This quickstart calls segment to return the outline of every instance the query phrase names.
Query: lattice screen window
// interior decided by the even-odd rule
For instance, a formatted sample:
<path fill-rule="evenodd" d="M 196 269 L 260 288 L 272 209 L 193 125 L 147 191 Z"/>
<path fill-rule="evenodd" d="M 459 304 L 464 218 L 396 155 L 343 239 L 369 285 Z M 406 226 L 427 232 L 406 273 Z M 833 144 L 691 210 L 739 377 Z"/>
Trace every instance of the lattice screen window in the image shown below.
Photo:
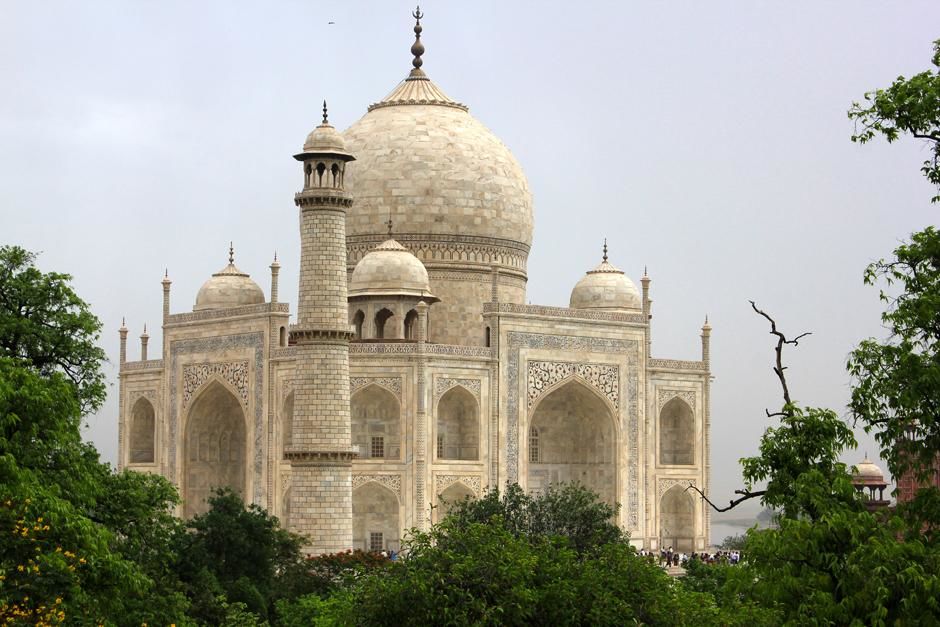
<path fill-rule="evenodd" d="M 385 458 L 384 437 L 382 436 L 372 436 L 371 440 L 370 457 L 375 458 Z"/>
<path fill-rule="evenodd" d="M 384 536 L 383 532 L 369 532 L 369 551 L 382 551 L 384 547 Z"/>
<path fill-rule="evenodd" d="M 529 463 L 540 463 L 539 438 L 539 434 L 537 429 L 533 427 L 534 428 L 530 428 L 529 437 Z"/>
<path fill-rule="evenodd" d="M 445 456 L 445 440 L 443 435 L 437 435 L 437 457 L 442 460 Z"/>

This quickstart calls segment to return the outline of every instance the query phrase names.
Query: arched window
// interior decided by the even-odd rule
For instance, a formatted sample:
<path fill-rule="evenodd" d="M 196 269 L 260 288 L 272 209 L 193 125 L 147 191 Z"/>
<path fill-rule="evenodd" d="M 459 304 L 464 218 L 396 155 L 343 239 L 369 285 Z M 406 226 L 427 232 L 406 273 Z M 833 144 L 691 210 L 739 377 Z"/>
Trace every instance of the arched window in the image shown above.
<path fill-rule="evenodd" d="M 491 344 L 491 330 L 489 326 L 488 325 L 485 329 L 485 346 L 490 348 Z"/>
<path fill-rule="evenodd" d="M 688 551 L 693 549 L 694 539 L 694 516 L 693 503 L 685 488 L 679 485 L 675 485 L 663 495 L 660 505 L 660 539 L 662 548 L 672 547 L 678 551 Z"/>
<path fill-rule="evenodd" d="M 284 450 L 292 444 L 293 418 L 294 393 L 292 390 L 287 396 L 282 407 L 281 418 L 281 423 L 282 443 Z"/>
<path fill-rule="evenodd" d="M 363 340 L 362 330 L 364 322 L 365 315 L 362 310 L 357 310 L 353 318 L 352 324 L 354 325 L 354 339 L 359 340 Z"/>
<path fill-rule="evenodd" d="M 332 180 L 332 187 L 336 188 L 338 186 L 339 166 L 334 163 L 331 168 Z"/>
<path fill-rule="evenodd" d="M 281 326 L 279 330 L 279 347 L 287 347 L 288 339 L 286 327 Z"/>
<path fill-rule="evenodd" d="M 401 456 L 401 434 L 400 403 L 394 394 L 380 386 L 372 384 L 355 392 L 350 400 L 351 416 L 351 430 L 352 444 L 358 445 L 360 459 L 374 459 L 399 460 Z"/>
<path fill-rule="evenodd" d="M 437 408 L 437 450 L 439 459 L 464 460 L 479 460 L 480 425 L 478 404 L 472 394 L 460 385 L 448 390 L 441 398 Z"/>
<path fill-rule="evenodd" d="M 660 434 L 660 458 L 662 464 L 671 465 L 690 465 L 694 463 L 694 422 L 692 410 L 687 403 L 677 397 L 666 403 L 661 411 L 659 424 Z"/>
<path fill-rule="evenodd" d="M 188 414 L 185 431 L 183 486 L 184 514 L 186 518 L 208 511 L 206 500 L 216 488 L 229 487 L 240 493 L 245 493 L 247 463 L 245 416 L 237 397 L 217 380 L 207 386 L 194 401 Z"/>
<path fill-rule="evenodd" d="M 322 163 L 318 163 L 316 168 L 317 174 L 317 186 L 322 188 L 323 184 L 323 176 L 326 170 L 326 166 Z"/>
<path fill-rule="evenodd" d="M 406 314 L 404 322 L 404 338 L 410 340 L 417 340 L 417 323 L 418 315 L 416 310 L 412 309 Z"/>
<path fill-rule="evenodd" d="M 395 493 L 377 482 L 370 481 L 355 490 L 352 495 L 353 521 L 353 548 L 370 551 L 400 550 L 399 502 Z"/>
<path fill-rule="evenodd" d="M 304 171 L 305 175 L 304 182 L 305 187 L 310 187 L 312 182 L 311 179 L 312 172 L 313 170 L 311 165 L 309 162 L 304 165 Z"/>
<path fill-rule="evenodd" d="M 375 327 L 376 331 L 375 336 L 378 340 L 394 334 L 390 333 L 386 334 L 386 326 L 388 322 L 394 315 L 389 309 L 384 308 L 375 314 Z"/>
<path fill-rule="evenodd" d="M 142 397 L 135 402 L 131 415 L 129 457 L 129 463 L 154 463 L 155 428 L 155 414 L 153 406 L 147 399 Z"/>

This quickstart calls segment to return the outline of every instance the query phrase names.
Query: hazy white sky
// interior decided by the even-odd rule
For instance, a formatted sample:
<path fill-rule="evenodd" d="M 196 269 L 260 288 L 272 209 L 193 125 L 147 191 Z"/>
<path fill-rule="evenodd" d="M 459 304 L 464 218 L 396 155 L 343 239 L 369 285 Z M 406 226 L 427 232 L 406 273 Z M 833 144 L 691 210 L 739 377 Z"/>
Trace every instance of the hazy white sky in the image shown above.
<path fill-rule="evenodd" d="M 788 333 L 814 332 L 787 356 L 792 394 L 799 402 L 843 411 L 848 397 L 847 354 L 861 338 L 883 335 L 877 290 L 862 285 L 862 269 L 915 230 L 938 221 L 919 168 L 928 151 L 914 141 L 854 146 L 846 111 L 864 92 L 928 68 L 932 41 L 940 36 L 938 2 L 514 2 L 424 2 L 425 69 L 438 85 L 502 138 L 523 165 L 534 194 L 536 221 L 527 295 L 532 303 L 564 306 L 577 279 L 599 261 L 602 238 L 610 240 L 611 260 L 637 281 L 646 265 L 652 278 L 654 357 L 699 358 L 699 331 L 706 312 L 713 327 L 712 494 L 722 501 L 740 484 L 739 457 L 752 454 L 781 396 L 771 368 L 773 340 L 746 301 L 754 298 Z M 104 323 L 103 341 L 115 375 L 121 316 L 131 329 L 130 358 L 138 358 L 136 337 L 148 322 L 152 347 L 159 347 L 162 271 L 170 269 L 173 312 L 189 311 L 201 283 L 226 263 L 228 241 L 235 241 L 237 264 L 268 290 L 268 266 L 276 249 L 282 265 L 281 297 L 295 303 L 299 240 L 292 196 L 301 184 L 300 166 L 291 158 L 319 119 L 320 101 L 328 98 L 333 125 L 345 129 L 408 73 L 412 38 L 411 2 L 4 2 L 0 29 L 0 241 L 42 252 L 41 267 L 73 273 L 76 287 Z M 116 459 L 117 409 L 113 401 L 89 422 L 88 434 L 108 461 Z M 865 436 L 861 448 L 877 451 Z"/>

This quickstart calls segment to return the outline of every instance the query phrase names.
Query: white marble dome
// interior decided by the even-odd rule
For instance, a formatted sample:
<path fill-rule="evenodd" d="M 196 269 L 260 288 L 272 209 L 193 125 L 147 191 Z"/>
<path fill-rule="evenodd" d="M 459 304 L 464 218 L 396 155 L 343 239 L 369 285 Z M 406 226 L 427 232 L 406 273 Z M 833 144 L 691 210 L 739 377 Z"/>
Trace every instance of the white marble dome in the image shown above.
<path fill-rule="evenodd" d="M 229 264 L 204 283 L 198 292 L 193 311 L 214 310 L 265 303 L 265 297 L 260 287 L 245 273 L 240 270 L 234 265 L 231 255 Z"/>
<path fill-rule="evenodd" d="M 885 483 L 884 473 L 880 468 L 866 457 L 862 462 L 856 465 L 856 471 L 853 475 L 853 480 L 865 484 L 869 483 L 880 484 Z"/>
<path fill-rule="evenodd" d="M 364 256 L 356 266 L 349 281 L 348 288 L 348 298 L 367 296 L 415 296 L 430 302 L 438 301 L 431 293 L 428 273 L 422 262 L 394 239 L 389 239 Z"/>
<path fill-rule="evenodd" d="M 506 146 L 487 128 L 468 113 L 467 107 L 451 100 L 420 70 L 413 70 L 406 80 L 344 132 L 347 148 L 357 159 L 346 168 L 345 184 L 356 200 L 347 216 L 347 236 L 376 235 L 390 215 L 395 222 L 397 233 L 409 236 L 407 242 L 414 242 L 414 235 L 451 238 L 471 236 L 531 244 L 533 224 L 532 203 L 528 182 L 519 164 Z"/>
<path fill-rule="evenodd" d="M 601 264 L 589 272 L 576 284 L 571 293 L 569 307 L 573 309 L 603 309 L 608 310 L 631 309 L 641 309 L 641 300 L 637 287 L 623 272 L 608 262 L 605 255 L 604 259 Z"/>

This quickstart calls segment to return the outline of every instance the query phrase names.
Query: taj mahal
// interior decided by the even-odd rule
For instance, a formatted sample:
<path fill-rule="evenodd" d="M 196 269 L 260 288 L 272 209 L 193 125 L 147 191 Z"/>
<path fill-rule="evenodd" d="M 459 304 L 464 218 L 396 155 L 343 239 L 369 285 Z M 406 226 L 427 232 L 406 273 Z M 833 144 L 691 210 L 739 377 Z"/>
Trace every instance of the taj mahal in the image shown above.
<path fill-rule="evenodd" d="M 203 284 L 190 311 L 172 311 L 170 277 L 163 278 L 162 346 L 149 348 L 146 330 L 140 341 L 140 361 L 127 359 L 127 328 L 120 328 L 119 467 L 162 474 L 180 488 L 180 516 L 206 512 L 206 496 L 226 485 L 278 517 L 284 526 L 305 536 L 312 554 L 350 549 L 399 550 L 407 529 L 430 527 L 455 501 L 515 482 L 532 494 L 560 482 L 580 482 L 619 508 L 618 521 L 638 548 L 700 550 L 709 546 L 709 512 L 688 484 L 707 492 L 709 486 L 710 374 L 708 322 L 701 329 L 701 361 L 652 357 L 650 279 L 645 273 L 636 285 L 599 246 L 597 263 L 572 288 L 568 308 L 526 304 L 527 260 L 532 242 L 534 211 L 527 177 L 509 149 L 459 102 L 447 95 L 423 70 L 420 11 L 415 13 L 412 68 L 405 79 L 342 133 L 329 124 L 327 109 L 296 155 L 300 252 L 299 286 L 295 311 L 279 295 L 277 258 L 271 265 L 269 294 L 237 266 L 231 248 L 227 264 Z"/>

